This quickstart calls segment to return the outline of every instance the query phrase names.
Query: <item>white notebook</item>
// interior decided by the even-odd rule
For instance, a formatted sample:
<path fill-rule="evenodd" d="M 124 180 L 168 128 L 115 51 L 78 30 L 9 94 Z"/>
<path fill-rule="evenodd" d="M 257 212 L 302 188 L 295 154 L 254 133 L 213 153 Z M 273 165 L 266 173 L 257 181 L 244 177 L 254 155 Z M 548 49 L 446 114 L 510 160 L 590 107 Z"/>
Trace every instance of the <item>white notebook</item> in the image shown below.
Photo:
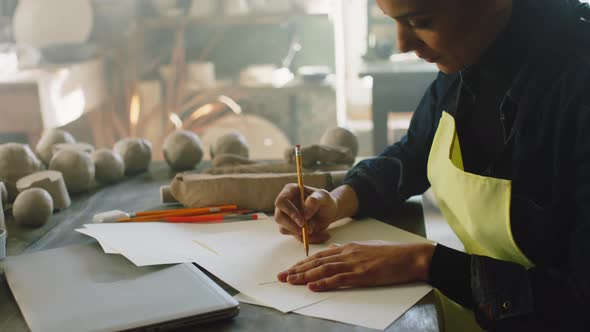
<path fill-rule="evenodd" d="M 154 327 L 161 329 L 176 328 L 236 316 L 239 310 L 238 302 L 192 264 L 150 267 L 137 267 L 121 256 L 104 254 L 97 244 L 72 246 L 7 258 L 2 264 L 7 281 L 26 321 L 32 332 L 43 331 L 115 331 Z"/>

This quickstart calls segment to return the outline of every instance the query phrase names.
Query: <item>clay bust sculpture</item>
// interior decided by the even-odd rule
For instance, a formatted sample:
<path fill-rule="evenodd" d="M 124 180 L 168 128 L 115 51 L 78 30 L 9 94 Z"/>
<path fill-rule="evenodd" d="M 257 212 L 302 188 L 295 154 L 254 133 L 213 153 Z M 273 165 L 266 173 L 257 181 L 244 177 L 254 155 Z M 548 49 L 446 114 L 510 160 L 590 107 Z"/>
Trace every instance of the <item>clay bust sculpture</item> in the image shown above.
<path fill-rule="evenodd" d="M 118 182 L 124 177 L 125 165 L 121 156 L 110 149 L 100 149 L 94 152 L 91 155 L 95 168 L 95 177 L 98 182 L 105 184 L 112 184 Z"/>
<path fill-rule="evenodd" d="M 147 171 L 151 162 L 152 154 L 152 147 L 150 142 L 144 139 L 138 138 L 126 138 L 117 142 L 114 147 L 115 152 L 119 154 L 123 159 L 125 167 L 125 175 L 135 175 Z"/>
<path fill-rule="evenodd" d="M 66 143 L 74 143 L 75 141 L 74 137 L 69 133 L 63 130 L 57 129 L 48 129 L 43 132 L 42 136 L 36 146 L 35 151 L 40 160 L 46 165 L 48 165 L 53 155 L 53 147 L 55 144 Z"/>
<path fill-rule="evenodd" d="M 49 169 L 61 172 L 65 181 L 68 192 L 72 194 L 81 193 L 89 190 L 94 179 L 95 171 L 94 164 L 90 156 L 86 153 L 74 150 L 65 149 L 60 151 L 53 156 L 50 162 Z"/>
<path fill-rule="evenodd" d="M 163 147 L 163 154 L 166 161 L 171 168 L 176 171 L 181 171 L 190 170 L 200 163 L 203 157 L 203 150 L 202 143 L 198 135 L 192 132 L 184 130 L 177 130 L 166 137 Z"/>
<path fill-rule="evenodd" d="M 14 143 L 0 144 L 0 180 L 5 183 L 8 193 L 8 200 L 13 201 L 17 194 L 16 185 L 17 180 L 23 177 L 38 171 L 41 169 L 41 161 L 37 158 L 28 145 Z"/>

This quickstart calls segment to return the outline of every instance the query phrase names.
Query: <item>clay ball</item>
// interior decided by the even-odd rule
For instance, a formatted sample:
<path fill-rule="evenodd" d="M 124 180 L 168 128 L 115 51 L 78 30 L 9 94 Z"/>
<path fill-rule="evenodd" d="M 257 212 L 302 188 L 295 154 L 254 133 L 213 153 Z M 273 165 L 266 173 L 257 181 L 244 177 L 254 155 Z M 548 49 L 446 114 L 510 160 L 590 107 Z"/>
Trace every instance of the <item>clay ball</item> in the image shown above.
<path fill-rule="evenodd" d="M 166 137 L 163 147 L 164 158 L 171 168 L 176 171 L 181 171 L 193 169 L 203 158 L 203 150 L 201 141 L 198 135 L 192 132 L 183 130 L 177 130 Z"/>
<path fill-rule="evenodd" d="M 32 188 L 24 191 L 18 195 L 13 205 L 13 215 L 16 222 L 21 225 L 33 227 L 38 227 L 47 223 L 52 215 L 53 207 L 53 202 L 49 193 L 43 189 L 37 188 Z"/>
<path fill-rule="evenodd" d="M 73 194 L 85 192 L 90 189 L 95 173 L 95 166 L 89 154 L 78 151 L 65 149 L 56 153 L 51 160 L 48 169 L 62 172 L 64 180 L 69 193 Z"/>
<path fill-rule="evenodd" d="M 212 160 L 216 156 L 226 154 L 228 154 L 240 156 L 246 159 L 249 159 L 249 147 L 245 138 L 243 135 L 237 132 L 233 132 L 226 134 L 219 137 L 211 148 L 210 152 Z"/>
<path fill-rule="evenodd" d="M 23 177 L 38 171 L 41 169 L 41 161 L 37 158 L 28 145 L 14 143 L 0 144 L 0 180 L 5 183 L 8 193 L 8 200 L 13 201 L 18 192 L 16 189 L 16 181 Z"/>
<path fill-rule="evenodd" d="M 114 147 L 115 152 L 119 154 L 123 159 L 125 167 L 125 174 L 130 175 L 138 174 L 148 170 L 152 156 L 152 147 L 150 142 L 144 139 L 138 138 L 126 138 L 117 142 Z"/>
<path fill-rule="evenodd" d="M 7 203 L 8 199 L 8 195 L 6 187 L 3 182 L 0 182 L 0 200 L 3 205 Z"/>
<path fill-rule="evenodd" d="M 336 127 L 325 132 L 323 136 L 321 137 L 320 142 L 321 145 L 327 145 L 338 146 L 348 148 L 351 150 L 353 157 L 356 157 L 358 153 L 358 141 L 356 136 L 350 131 L 344 128 Z"/>
<path fill-rule="evenodd" d="M 74 137 L 69 133 L 65 131 L 58 129 L 48 129 L 43 132 L 42 136 L 36 146 L 35 151 L 40 160 L 46 165 L 48 165 L 53 155 L 53 145 L 61 143 L 74 143 L 75 141 Z"/>
<path fill-rule="evenodd" d="M 94 152 L 91 155 L 95 168 L 95 177 L 97 181 L 106 184 L 110 184 L 118 182 L 123 178 L 125 169 L 124 162 L 121 156 L 109 149 L 100 149 Z"/>

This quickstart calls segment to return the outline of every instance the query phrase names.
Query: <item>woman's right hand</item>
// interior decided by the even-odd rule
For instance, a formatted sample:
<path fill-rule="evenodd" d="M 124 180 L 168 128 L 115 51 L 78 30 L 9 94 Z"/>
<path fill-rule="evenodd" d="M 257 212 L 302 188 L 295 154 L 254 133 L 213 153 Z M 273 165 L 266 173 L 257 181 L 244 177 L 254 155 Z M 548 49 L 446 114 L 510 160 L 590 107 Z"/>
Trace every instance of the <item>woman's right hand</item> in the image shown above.
<path fill-rule="evenodd" d="M 337 220 L 338 216 L 338 206 L 335 198 L 326 190 L 309 187 L 305 187 L 304 194 L 305 200 L 303 209 L 301 209 L 299 189 L 297 184 L 287 184 L 279 194 L 275 201 L 275 220 L 279 225 L 281 234 L 292 235 L 298 240 L 302 242 L 301 230 L 305 220 L 307 223 L 308 239 L 310 243 L 314 244 L 323 243 L 329 239 L 329 234 L 325 231 L 331 223 Z"/>

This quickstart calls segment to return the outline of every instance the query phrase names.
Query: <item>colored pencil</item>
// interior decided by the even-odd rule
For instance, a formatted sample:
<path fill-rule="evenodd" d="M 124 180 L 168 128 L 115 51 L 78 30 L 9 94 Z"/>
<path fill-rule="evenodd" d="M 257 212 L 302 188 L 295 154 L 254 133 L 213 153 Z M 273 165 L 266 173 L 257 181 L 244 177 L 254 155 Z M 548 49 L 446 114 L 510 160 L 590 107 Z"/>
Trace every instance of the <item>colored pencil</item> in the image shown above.
<path fill-rule="evenodd" d="M 164 218 L 171 217 L 196 216 L 208 215 L 209 216 L 217 215 L 240 214 L 248 213 L 252 212 L 251 210 L 243 209 L 241 210 L 236 210 L 228 211 L 213 213 L 179 213 L 179 212 L 167 214 L 162 214 L 147 216 L 129 218 L 125 218 L 117 220 L 117 222 L 143 222 L 160 221 Z"/>
<path fill-rule="evenodd" d="M 237 205 L 226 205 L 222 206 L 218 206 L 198 208 L 185 208 L 181 209 L 161 210 L 148 211 L 136 212 L 133 217 L 138 217 L 156 215 L 168 214 L 173 212 L 202 214 L 207 213 L 213 213 L 227 211 L 236 210 L 238 209 Z"/>

